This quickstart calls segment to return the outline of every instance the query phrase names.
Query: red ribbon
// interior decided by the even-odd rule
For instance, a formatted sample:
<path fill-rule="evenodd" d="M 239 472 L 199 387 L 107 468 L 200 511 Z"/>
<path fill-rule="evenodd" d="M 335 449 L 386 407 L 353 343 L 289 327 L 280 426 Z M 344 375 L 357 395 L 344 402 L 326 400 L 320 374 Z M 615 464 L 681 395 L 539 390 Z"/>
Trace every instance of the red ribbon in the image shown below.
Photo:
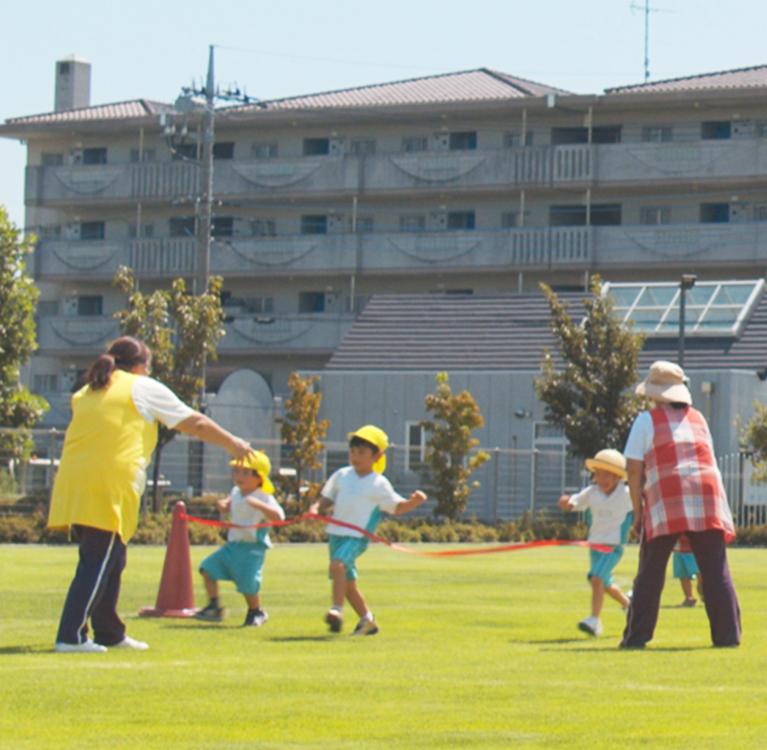
<path fill-rule="evenodd" d="M 312 513 L 306 513 L 296 518 L 249 525 L 240 525 L 229 522 L 201 518 L 181 513 L 180 518 L 189 522 L 210 526 L 223 528 L 252 529 L 282 527 L 292 525 L 304 520 L 315 520 L 330 525 L 338 526 L 357 531 L 374 542 L 383 544 L 394 550 L 425 557 L 442 557 L 465 556 L 519 551 L 529 549 L 554 546 L 570 546 L 587 547 L 607 554 L 613 551 L 613 546 L 574 540 L 543 540 L 515 543 L 478 548 L 424 551 L 418 550 L 398 544 L 370 532 L 358 526 L 334 518 Z"/>

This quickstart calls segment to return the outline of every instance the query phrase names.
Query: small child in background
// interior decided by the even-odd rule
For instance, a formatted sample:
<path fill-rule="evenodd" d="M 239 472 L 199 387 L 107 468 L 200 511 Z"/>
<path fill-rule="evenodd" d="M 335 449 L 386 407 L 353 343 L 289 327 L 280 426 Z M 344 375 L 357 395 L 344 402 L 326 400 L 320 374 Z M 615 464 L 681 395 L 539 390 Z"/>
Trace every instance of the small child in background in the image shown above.
<path fill-rule="evenodd" d="M 586 467 L 593 475 L 593 484 L 573 496 L 562 495 L 558 502 L 560 508 L 566 511 L 577 511 L 590 509 L 592 518 L 588 539 L 590 543 L 613 546 L 609 553 L 591 549 L 588 577 L 592 587 L 591 615 L 578 623 L 579 629 L 593 636 L 601 636 L 602 626 L 600 618 L 605 592 L 625 609 L 629 608 L 630 600 L 612 580 L 612 571 L 623 555 L 623 545 L 627 540 L 633 519 L 632 505 L 627 485 L 626 460 L 619 451 L 607 449 L 598 452 L 594 458 L 585 460 Z"/>
<path fill-rule="evenodd" d="M 237 589 L 245 598 L 248 609 L 243 625 L 259 627 L 267 621 L 269 615 L 261 607 L 260 591 L 263 565 L 266 552 L 272 546 L 267 528 L 254 529 L 242 528 L 231 528 L 228 532 L 228 540 L 225 545 L 203 560 L 200 570 L 210 602 L 193 616 L 197 619 L 210 622 L 222 622 L 225 610 L 219 604 L 218 580 L 231 580 L 235 582 Z M 260 451 L 256 451 L 241 461 L 231 461 L 234 486 L 228 497 L 218 501 L 218 507 L 223 512 L 229 511 L 231 523 L 241 526 L 250 526 L 268 521 L 284 520 L 284 512 L 273 496 L 274 488 L 269 478 L 271 466 L 268 456 Z"/>
<path fill-rule="evenodd" d="M 332 507 L 332 518 L 363 528 L 370 533 L 374 532 L 383 511 L 399 516 L 421 505 L 427 498 L 423 492 L 415 490 L 407 500 L 396 493 L 387 478 L 382 475 L 386 465 L 385 452 L 388 446 L 388 437 L 384 431 L 372 425 L 366 425 L 349 435 L 349 465 L 335 472 L 327 481 L 322 489 L 320 501 L 314 505 L 310 511 L 324 513 Z M 340 632 L 342 628 L 344 600 L 348 601 L 360 619 L 352 635 L 374 635 L 380 630 L 357 585 L 356 559 L 367 549 L 368 539 L 356 530 L 328 523 L 329 553 L 330 557 L 329 576 L 332 582 L 332 605 L 324 618 L 331 632 Z"/>
<path fill-rule="evenodd" d="M 685 598 L 680 607 L 696 607 L 697 600 L 693 595 L 692 581 L 697 579 L 697 591 L 702 600 L 702 581 L 695 557 L 692 551 L 689 540 L 684 533 L 678 539 L 673 551 L 673 560 L 672 565 L 673 577 L 679 579 Z"/>

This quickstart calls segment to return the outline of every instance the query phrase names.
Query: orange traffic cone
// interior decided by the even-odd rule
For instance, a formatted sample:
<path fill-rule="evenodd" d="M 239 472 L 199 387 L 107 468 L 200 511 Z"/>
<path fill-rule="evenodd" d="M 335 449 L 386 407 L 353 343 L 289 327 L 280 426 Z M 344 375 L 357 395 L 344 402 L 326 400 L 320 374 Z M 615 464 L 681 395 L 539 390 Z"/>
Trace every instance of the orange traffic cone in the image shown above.
<path fill-rule="evenodd" d="M 194 603 L 188 523 L 182 516 L 185 512 L 185 504 L 179 500 L 174 507 L 172 522 L 157 599 L 154 607 L 142 607 L 138 615 L 148 617 L 192 617 L 196 611 Z"/>

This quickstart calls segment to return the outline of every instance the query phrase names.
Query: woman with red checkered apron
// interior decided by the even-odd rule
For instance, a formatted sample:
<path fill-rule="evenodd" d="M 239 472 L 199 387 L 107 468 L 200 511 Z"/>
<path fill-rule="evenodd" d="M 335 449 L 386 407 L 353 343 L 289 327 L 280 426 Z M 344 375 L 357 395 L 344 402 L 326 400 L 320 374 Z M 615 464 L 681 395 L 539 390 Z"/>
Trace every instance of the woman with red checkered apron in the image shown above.
<path fill-rule="evenodd" d="M 634 510 L 634 528 L 641 536 L 639 565 L 621 648 L 642 648 L 653 638 L 668 559 L 679 537 L 686 533 L 702 575 L 705 606 L 710 625 L 712 644 L 719 647 L 739 645 L 741 630 L 739 605 L 727 562 L 725 545 L 735 538 L 734 525 L 719 470 L 716 463 L 710 431 L 703 415 L 691 406 L 692 401 L 683 370 L 672 362 L 658 361 L 653 364 L 646 379 L 635 391 L 653 401 L 653 408 L 640 414 L 632 426 L 624 453 L 628 464 L 628 482 Z"/>

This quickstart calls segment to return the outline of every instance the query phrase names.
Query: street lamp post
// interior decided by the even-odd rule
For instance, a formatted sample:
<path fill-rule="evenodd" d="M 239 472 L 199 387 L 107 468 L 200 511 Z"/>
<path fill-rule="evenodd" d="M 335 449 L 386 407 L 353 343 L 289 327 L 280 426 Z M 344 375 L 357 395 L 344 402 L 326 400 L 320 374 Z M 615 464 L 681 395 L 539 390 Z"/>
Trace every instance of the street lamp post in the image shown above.
<path fill-rule="evenodd" d="M 686 292 L 694 287 L 698 277 L 694 274 L 683 274 L 680 281 L 679 316 L 679 331 L 678 354 L 678 363 L 681 368 L 684 369 L 685 347 L 685 322 L 686 300 Z"/>

